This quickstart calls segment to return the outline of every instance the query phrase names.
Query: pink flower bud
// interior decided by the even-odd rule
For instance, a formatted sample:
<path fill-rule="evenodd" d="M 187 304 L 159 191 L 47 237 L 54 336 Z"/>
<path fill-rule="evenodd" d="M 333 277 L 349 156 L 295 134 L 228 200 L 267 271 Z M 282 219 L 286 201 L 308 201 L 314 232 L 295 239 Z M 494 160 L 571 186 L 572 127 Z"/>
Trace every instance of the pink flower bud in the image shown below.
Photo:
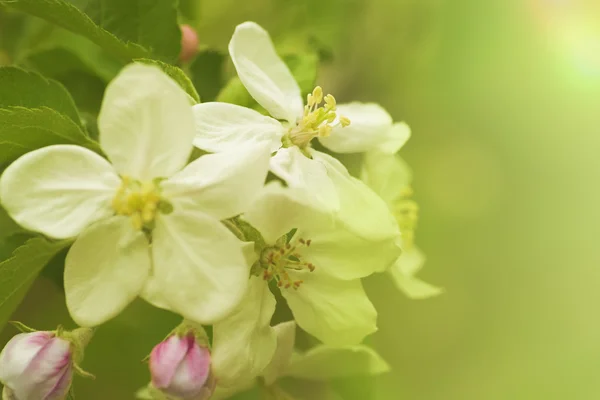
<path fill-rule="evenodd" d="M 174 396 L 186 400 L 201 400 L 209 397 L 214 387 L 213 380 L 209 378 L 210 372 L 211 357 L 208 349 L 198 344 L 193 334 L 188 334 L 187 336 L 181 337 L 177 335 L 173 335 L 156 346 L 152 351 L 150 357 L 150 368 L 153 386 L 169 396 Z"/>
<path fill-rule="evenodd" d="M 19 333 L 9 341 L 0 355 L 0 380 L 5 386 L 5 394 L 16 400 L 61 400 L 65 399 L 70 387 L 72 379 L 72 362 L 71 345 L 69 341 L 57 337 L 51 332 Z"/>
<path fill-rule="evenodd" d="M 198 51 L 199 41 L 198 36 L 196 32 L 191 26 L 185 24 L 180 27 L 182 35 L 181 42 L 181 50 L 179 58 L 183 62 L 188 62 L 195 56 Z"/>

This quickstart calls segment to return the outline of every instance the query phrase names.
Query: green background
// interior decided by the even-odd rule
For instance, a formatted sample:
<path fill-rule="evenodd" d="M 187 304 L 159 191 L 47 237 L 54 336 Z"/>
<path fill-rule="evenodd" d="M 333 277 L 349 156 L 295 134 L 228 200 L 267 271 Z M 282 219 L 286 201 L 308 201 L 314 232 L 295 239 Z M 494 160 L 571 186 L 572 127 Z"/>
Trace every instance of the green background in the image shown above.
<path fill-rule="evenodd" d="M 379 311 L 379 331 L 368 340 L 392 366 L 394 371 L 379 378 L 336 382 L 343 399 L 421 400 L 600 399 L 600 324 L 597 310 L 600 303 L 600 257 L 597 250 L 600 233 L 600 43 L 600 8 L 591 1 L 545 0 L 366 0 L 362 1 L 221 0 L 185 3 L 188 19 L 199 29 L 201 43 L 223 49 L 236 23 L 254 19 L 272 32 L 279 46 L 293 49 L 304 34 L 314 34 L 329 51 L 330 61 L 322 67 L 318 82 L 340 102 L 355 100 L 380 102 L 398 120 L 406 120 L 414 134 L 401 153 L 415 171 L 414 189 L 422 212 L 416 240 L 429 259 L 420 277 L 447 290 L 441 297 L 422 301 L 409 300 L 399 293 L 385 274 L 367 279 L 366 286 Z M 87 353 L 84 366 L 99 377 L 95 382 L 77 381 L 78 399 L 127 399 L 147 378 L 146 368 L 140 361 L 178 319 L 138 302 L 117 320 L 101 328 Z M 39 279 L 15 318 L 35 327 L 49 329 L 68 319 L 62 296 L 48 273 Z M 309 389 L 308 399 L 322 396 Z M 15 332 L 7 328 L 3 341 Z"/>

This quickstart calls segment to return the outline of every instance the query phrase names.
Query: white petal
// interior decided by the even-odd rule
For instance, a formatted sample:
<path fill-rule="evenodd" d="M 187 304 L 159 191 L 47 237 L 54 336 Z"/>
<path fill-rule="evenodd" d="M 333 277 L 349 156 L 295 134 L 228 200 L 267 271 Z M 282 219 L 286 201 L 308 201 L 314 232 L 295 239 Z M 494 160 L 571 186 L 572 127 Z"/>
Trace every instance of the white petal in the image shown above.
<path fill-rule="evenodd" d="M 396 239 L 399 235 L 399 230 L 397 224 L 386 203 L 372 190 L 362 182 L 342 171 L 338 165 L 330 161 L 331 157 L 318 152 L 313 152 L 313 157 L 324 165 L 327 169 L 328 175 L 337 191 L 340 201 L 339 211 L 336 215 L 337 220 L 349 230 L 366 239 L 377 241 Z"/>
<path fill-rule="evenodd" d="M 303 284 L 296 290 L 292 289 L 282 289 L 282 294 L 286 299 L 297 323 L 300 327 L 326 344 L 340 346 L 359 344 L 368 335 L 377 330 L 376 324 L 377 312 L 367 297 L 360 280 L 344 281 L 333 278 L 317 270 L 311 272 L 291 273 L 293 280 L 302 280 Z"/>
<path fill-rule="evenodd" d="M 107 87 L 98 119 L 101 146 L 119 173 L 144 181 L 149 181 L 158 177 L 168 177 L 181 169 L 186 163 L 193 147 L 192 143 L 195 133 L 192 109 L 186 94 L 177 84 L 157 67 L 139 64 L 131 64 L 123 69 Z"/>
<path fill-rule="evenodd" d="M 278 378 L 284 374 L 290 363 L 292 358 L 295 342 L 296 325 L 295 321 L 289 321 L 276 325 L 273 329 L 275 330 L 277 337 L 277 347 L 272 359 L 268 366 L 264 370 L 262 375 L 266 385 L 269 386 L 273 384 Z"/>
<path fill-rule="evenodd" d="M 272 153 L 281 147 L 281 138 L 286 131 L 280 122 L 251 109 L 232 104 L 213 102 L 198 104 L 193 107 L 196 131 L 194 145 L 199 148 L 211 152 L 219 152 L 238 149 L 243 146 L 260 142 L 266 142 Z"/>
<path fill-rule="evenodd" d="M 409 126 L 403 122 L 395 123 L 387 132 L 385 136 L 382 140 L 377 147 L 378 151 L 389 154 L 396 154 L 407 142 L 411 135 L 411 131 Z"/>
<path fill-rule="evenodd" d="M 23 373 L 32 360 L 41 349 L 51 340 L 53 336 L 50 332 L 40 331 L 29 333 L 19 333 L 9 340 L 0 354 L 0 381 L 7 385 L 13 385 L 16 381 Z"/>
<path fill-rule="evenodd" d="M 295 146 L 288 148 L 281 148 L 271 159 L 271 171 L 286 182 L 290 188 L 297 189 L 305 193 L 312 198 L 315 206 L 326 211 L 334 211 L 339 209 L 340 200 L 337 193 L 334 185 L 328 174 L 327 168 L 319 161 L 307 157 Z"/>
<path fill-rule="evenodd" d="M 65 263 L 64 285 L 67 305 L 73 319 L 81 326 L 94 326 L 99 325 L 116 316 L 132 301 L 139 295 L 149 274 L 150 268 L 149 244 L 143 233 L 134 231 L 130 219 L 123 217 L 114 217 L 94 224 L 81 234 L 68 252 Z"/>
<path fill-rule="evenodd" d="M 398 288 L 406 294 L 409 298 L 416 299 L 423 299 L 436 296 L 443 293 L 443 289 L 434 286 L 419 279 L 414 276 L 422 267 L 425 261 L 425 257 L 418 248 L 413 247 L 402 254 L 390 269 L 390 273 L 394 282 Z"/>
<path fill-rule="evenodd" d="M 220 386 L 225 387 L 235 386 L 239 383 L 257 377 L 271 361 L 277 345 L 277 337 L 274 329 L 269 325 L 275 309 L 276 301 L 268 286 L 267 282 L 258 277 L 251 277 L 249 282 L 248 289 L 239 307 L 226 319 L 214 325 L 213 332 L 212 368 Z"/>
<path fill-rule="evenodd" d="M 333 220 L 329 215 L 322 213 L 307 205 L 308 200 L 304 198 L 303 194 L 293 189 L 283 187 L 280 182 L 269 182 L 262 191 L 260 195 L 245 214 L 243 218 L 260 231 L 267 244 L 274 244 L 282 236 L 294 229 L 300 228 L 304 232 L 309 226 L 311 231 L 330 230 L 333 226 Z"/>
<path fill-rule="evenodd" d="M 184 212 L 175 210 L 172 214 L 158 216 L 153 234 L 152 253 L 155 279 L 160 283 L 160 288 L 154 288 L 163 292 L 157 297 L 168 303 L 169 309 L 188 319 L 201 324 L 211 324 L 224 318 L 237 306 L 246 290 L 249 272 L 242 250 L 243 244 L 226 228 L 216 219 L 200 212 Z"/>
<path fill-rule="evenodd" d="M 395 155 L 378 152 L 372 152 L 365 154 L 361 172 L 361 180 L 377 193 L 388 205 L 392 206 L 401 195 L 403 190 L 409 186 L 412 180 L 412 172 L 410 168 L 403 159 Z"/>
<path fill-rule="evenodd" d="M 120 179 L 106 160 L 93 152 L 78 146 L 68 145 L 55 145 L 33 151 L 19 158 L 6 169 L 0 180 L 0 191 L 3 206 L 15 221 L 27 229 L 40 232 L 48 236 L 60 239 L 76 236 L 87 226 L 96 221 L 112 214 L 111 202 L 120 183 Z"/>
<path fill-rule="evenodd" d="M 240 79 L 253 98 L 275 118 L 295 123 L 297 118 L 302 115 L 303 103 L 299 86 L 286 65 L 277 54 L 268 33 L 262 27 L 252 22 L 246 22 L 237 26 L 229 45 L 229 52 Z"/>
<path fill-rule="evenodd" d="M 390 367 L 387 363 L 379 354 L 369 347 L 362 345 L 351 346 L 339 348 L 323 345 L 319 345 L 305 353 L 295 356 L 285 375 L 303 379 L 321 381 L 328 381 L 332 379 L 348 377 L 367 376 L 379 375 L 389 371 Z"/>
<path fill-rule="evenodd" d="M 245 211 L 252 203 L 262 188 L 268 171 L 270 155 L 269 149 L 263 144 L 256 144 L 227 152 L 204 155 L 187 166 L 180 172 L 161 184 L 163 194 L 172 204 L 175 209 L 186 212 L 199 210 L 220 220 L 232 217 Z"/>
<path fill-rule="evenodd" d="M 388 133 L 392 126 L 392 117 L 380 106 L 373 103 L 356 103 L 342 104 L 337 106 L 337 113 L 350 119 L 351 123 L 348 127 L 336 126 L 328 137 L 319 138 L 319 141 L 326 147 L 335 152 L 342 153 L 352 153 L 365 152 L 376 149 L 388 140 Z"/>

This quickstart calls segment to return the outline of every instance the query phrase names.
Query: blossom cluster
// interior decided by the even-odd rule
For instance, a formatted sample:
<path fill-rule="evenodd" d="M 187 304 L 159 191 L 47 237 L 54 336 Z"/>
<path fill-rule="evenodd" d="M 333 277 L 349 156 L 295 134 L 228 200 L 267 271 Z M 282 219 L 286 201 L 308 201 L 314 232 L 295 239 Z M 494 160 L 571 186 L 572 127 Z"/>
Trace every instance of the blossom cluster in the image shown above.
<path fill-rule="evenodd" d="M 10 165 L 0 177 L 0 201 L 10 216 L 21 226 L 52 239 L 73 239 L 65 261 L 64 286 L 67 306 L 74 321 L 83 327 L 95 327 L 113 318 L 137 297 L 182 316 L 185 322 L 151 352 L 152 383 L 138 395 L 151 399 L 192 399 L 223 398 L 260 382 L 275 391 L 278 376 L 305 376 L 312 357 L 338 351 L 373 353 L 360 343 L 377 329 L 377 312 L 364 291 L 361 279 L 384 271 L 412 298 L 435 296 L 440 290 L 414 277 L 425 258 L 413 242 L 418 210 L 411 196 L 409 170 L 396 154 L 410 137 L 408 125 L 396 122 L 377 104 L 337 104 L 335 98 L 317 86 L 304 100 L 297 82 L 276 52 L 268 33 L 255 23 L 247 22 L 236 27 L 228 49 L 239 79 L 260 107 L 253 109 L 221 102 L 193 104 L 184 90 L 158 67 L 136 63 L 125 67 L 107 88 L 98 118 L 100 154 L 76 145 L 51 145 L 25 154 Z M 296 326 L 324 343 L 303 356 L 292 357 Z M 332 153 L 363 153 L 361 176 L 355 178 Z M 278 299 L 285 300 L 295 321 L 270 326 Z M 0 379 L 9 384 L 10 366 L 0 356 Z M 212 325 L 212 339 L 205 336 L 202 326 Z"/>

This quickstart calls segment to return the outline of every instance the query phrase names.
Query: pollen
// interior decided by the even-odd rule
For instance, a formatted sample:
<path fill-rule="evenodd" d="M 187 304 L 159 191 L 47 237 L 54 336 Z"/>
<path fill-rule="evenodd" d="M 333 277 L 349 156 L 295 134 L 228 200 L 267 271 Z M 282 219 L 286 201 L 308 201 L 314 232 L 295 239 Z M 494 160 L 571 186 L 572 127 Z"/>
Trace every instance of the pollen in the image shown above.
<path fill-rule="evenodd" d="M 275 280 L 278 287 L 287 289 L 292 288 L 297 290 L 304 282 L 301 280 L 293 280 L 289 273 L 291 271 L 306 271 L 313 272 L 316 267 L 314 264 L 304 261 L 302 256 L 299 251 L 303 248 L 307 248 L 311 246 L 312 240 L 300 238 L 292 242 L 288 242 L 285 236 L 278 240 L 274 246 L 265 248 L 261 255 L 260 263 L 262 267 L 261 276 L 266 281 Z"/>
<path fill-rule="evenodd" d="M 347 117 L 337 114 L 337 103 L 335 99 L 331 94 L 323 95 L 323 89 L 318 85 L 307 97 L 307 101 L 302 118 L 289 131 L 284 142 L 297 146 L 301 149 L 309 147 L 312 139 L 316 137 L 326 137 L 330 135 L 334 127 L 340 126 L 345 127 L 350 126 L 350 121 Z"/>
<path fill-rule="evenodd" d="M 159 185 L 155 182 L 140 182 L 124 175 L 121 185 L 111 203 L 116 215 L 121 215 L 130 217 L 134 228 L 137 230 L 151 230 L 154 225 L 154 221 L 158 212 L 164 210 L 168 204 L 165 200 L 161 198 Z"/>
<path fill-rule="evenodd" d="M 392 210 L 398 224 L 403 239 L 404 245 L 408 250 L 414 245 L 415 233 L 417 227 L 419 216 L 419 205 L 412 199 L 413 193 L 412 189 L 409 187 L 404 189 Z"/>

